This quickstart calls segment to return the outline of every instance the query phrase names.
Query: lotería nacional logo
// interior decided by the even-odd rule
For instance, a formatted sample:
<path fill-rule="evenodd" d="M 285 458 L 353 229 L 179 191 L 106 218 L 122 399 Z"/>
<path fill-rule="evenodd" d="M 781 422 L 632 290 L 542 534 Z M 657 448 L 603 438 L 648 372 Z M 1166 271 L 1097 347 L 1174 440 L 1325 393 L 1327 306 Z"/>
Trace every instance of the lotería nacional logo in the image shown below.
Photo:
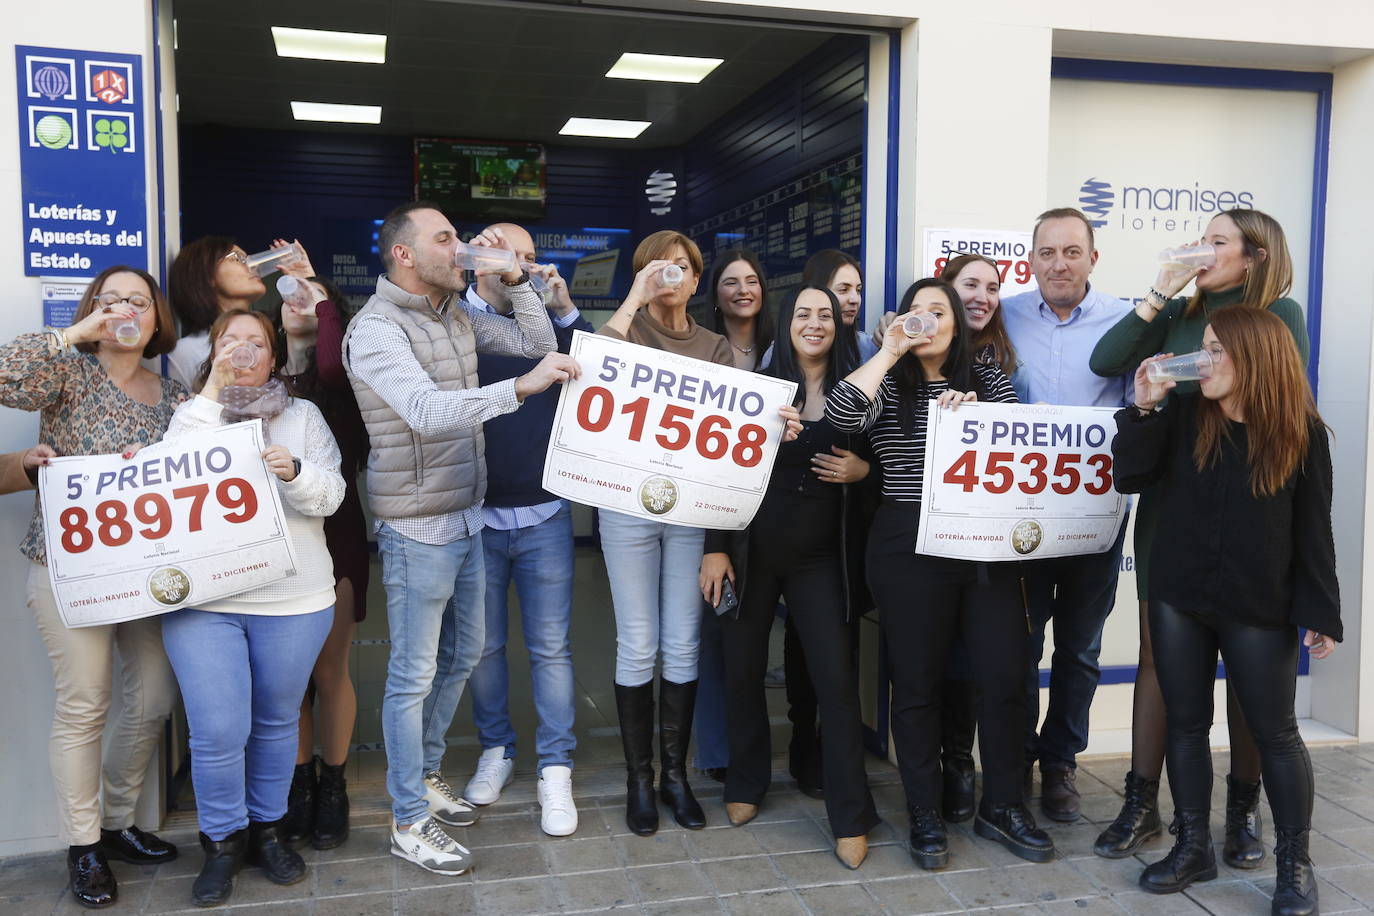
<path fill-rule="evenodd" d="M 646 511 L 654 515 L 663 515 L 671 511 L 675 507 L 680 495 L 679 487 L 671 478 L 656 476 L 649 478 L 642 483 L 638 493 L 641 504 Z"/>
<path fill-rule="evenodd" d="M 1080 188 L 1079 204 L 1082 211 L 1092 217 L 1090 221 L 1094 228 L 1103 228 L 1107 222 L 1106 217 L 1114 203 L 1115 197 L 1111 185 L 1092 176 L 1086 180 Z"/>
<path fill-rule="evenodd" d="M 1018 555 L 1028 555 L 1034 552 L 1041 544 L 1043 540 L 1043 529 L 1039 523 L 1032 519 L 1023 519 L 1014 526 L 1010 534 L 1011 546 Z"/>
<path fill-rule="evenodd" d="M 185 572 L 176 567 L 169 566 L 154 570 L 150 575 L 148 581 L 148 589 L 155 601 L 166 606 L 174 606 L 182 603 L 189 597 L 191 590 L 191 580 Z"/>
<path fill-rule="evenodd" d="M 68 96 L 71 91 L 71 77 L 65 68 L 48 64 L 34 71 L 32 78 L 33 88 L 44 97 L 51 101 Z"/>

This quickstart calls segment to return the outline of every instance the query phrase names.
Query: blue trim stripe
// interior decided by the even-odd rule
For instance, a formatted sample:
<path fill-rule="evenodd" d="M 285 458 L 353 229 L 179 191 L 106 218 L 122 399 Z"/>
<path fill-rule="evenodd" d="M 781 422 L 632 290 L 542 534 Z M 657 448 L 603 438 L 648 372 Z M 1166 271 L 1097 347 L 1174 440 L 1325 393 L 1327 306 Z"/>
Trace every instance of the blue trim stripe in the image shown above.
<path fill-rule="evenodd" d="M 883 308 L 885 312 L 895 311 L 899 297 L 897 291 L 897 249 L 899 241 L 898 220 L 895 208 L 899 200 L 900 147 L 901 129 L 900 106 L 901 56 L 901 31 L 888 31 L 889 44 L 887 146 L 887 170 L 886 191 L 889 211 L 887 215 L 885 243 L 886 255 L 884 278 L 884 297 Z"/>

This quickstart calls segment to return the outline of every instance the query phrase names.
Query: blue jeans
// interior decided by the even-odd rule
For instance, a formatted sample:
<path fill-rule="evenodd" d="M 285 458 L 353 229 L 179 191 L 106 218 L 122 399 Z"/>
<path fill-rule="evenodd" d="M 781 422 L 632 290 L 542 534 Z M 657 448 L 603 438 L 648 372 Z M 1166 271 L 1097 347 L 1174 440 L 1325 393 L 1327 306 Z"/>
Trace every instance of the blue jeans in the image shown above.
<path fill-rule="evenodd" d="M 484 529 L 482 533 L 486 576 L 485 621 L 486 638 L 480 661 L 469 678 L 474 721 L 483 750 L 504 746 L 507 758 L 514 758 L 517 736 L 509 714 L 509 677 L 506 650 L 509 617 L 508 592 L 512 580 L 517 592 L 525 644 L 529 654 L 534 701 L 538 718 L 535 740 L 539 769 L 552 765 L 571 766 L 576 742 L 573 731 L 575 713 L 574 676 L 569 635 L 574 578 L 574 542 L 570 508 L 566 503 L 555 515 L 538 525 L 510 530 Z"/>
<path fill-rule="evenodd" d="M 423 775 L 440 769 L 446 745 L 447 733 L 465 685 L 480 656 L 484 638 L 484 568 L 481 536 L 466 537 L 448 545 L 429 545 L 407 538 L 383 523 L 378 534 L 391 643 L 382 711 L 383 734 L 387 758 L 387 786 L 397 824 L 410 825 L 428 816 Z"/>
<path fill-rule="evenodd" d="M 231 614 L 184 608 L 162 617 L 162 640 L 181 690 L 190 729 L 193 780 L 200 830 L 217 841 L 247 826 L 249 821 L 270 822 L 284 817 L 296 756 L 300 707 L 314 664 L 334 622 L 333 606 L 316 612 L 286 616 Z"/>
<path fill-rule="evenodd" d="M 1024 562 L 1023 569 L 1031 630 L 1028 641 L 1026 767 L 1039 758 L 1043 767 L 1076 767 L 1075 756 L 1088 746 L 1089 712 L 1101 674 L 1098 662 L 1104 625 L 1115 601 L 1126 524 L 1124 520 L 1113 547 L 1103 553 Z M 1046 717 L 1037 736 L 1036 727 L 1039 715 L 1039 662 L 1043 652 L 1046 627 L 1051 618 L 1054 622 L 1054 642 Z"/>
<path fill-rule="evenodd" d="M 704 537 L 703 529 L 669 525 L 603 509 L 599 514 L 601 539 L 617 623 L 617 651 L 615 683 L 632 688 L 652 681 L 657 654 L 662 651 L 662 676 L 667 681 L 681 684 L 696 681 L 702 601 L 698 583 Z"/>
<path fill-rule="evenodd" d="M 703 601 L 701 605 L 701 626 L 698 666 L 698 688 L 693 723 L 696 746 L 695 767 L 701 770 L 728 767 L 730 758 L 726 718 L 727 697 L 726 693 L 722 622 L 710 605 Z"/>

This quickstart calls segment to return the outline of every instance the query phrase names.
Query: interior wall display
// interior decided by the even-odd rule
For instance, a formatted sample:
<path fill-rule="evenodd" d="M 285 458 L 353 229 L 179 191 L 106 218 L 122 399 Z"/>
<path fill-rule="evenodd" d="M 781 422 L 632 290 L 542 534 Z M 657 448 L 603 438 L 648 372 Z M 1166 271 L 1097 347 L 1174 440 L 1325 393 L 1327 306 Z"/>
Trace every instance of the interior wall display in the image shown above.
<path fill-rule="evenodd" d="M 546 158 L 542 144 L 522 142 L 486 142 L 418 137 L 414 142 L 415 197 L 436 202 L 454 219 L 536 219 L 544 216 L 546 196 Z"/>
<path fill-rule="evenodd" d="M 630 229 L 613 227 L 567 227 L 536 225 L 526 225 L 535 246 L 536 261 L 541 264 L 554 264 L 563 278 L 568 282 L 570 292 L 579 309 L 617 309 L 633 283 L 632 258 L 637 241 Z M 469 240 L 485 227 L 486 223 L 460 223 L 456 226 L 462 239 Z"/>

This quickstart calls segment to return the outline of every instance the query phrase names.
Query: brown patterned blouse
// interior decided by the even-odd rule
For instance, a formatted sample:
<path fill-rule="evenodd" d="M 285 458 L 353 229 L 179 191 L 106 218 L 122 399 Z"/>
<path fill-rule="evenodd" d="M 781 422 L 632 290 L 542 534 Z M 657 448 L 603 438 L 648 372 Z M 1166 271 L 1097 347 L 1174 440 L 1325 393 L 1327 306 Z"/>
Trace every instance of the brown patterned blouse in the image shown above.
<path fill-rule="evenodd" d="M 47 334 L 24 334 L 0 348 L 0 404 L 23 410 L 41 410 L 39 441 L 51 445 L 60 456 L 112 454 L 131 444 L 150 445 L 161 440 L 177 406 L 189 396 L 180 382 L 162 378 L 162 398 L 156 406 L 148 406 L 129 397 L 114 384 L 94 355 L 72 351 L 60 356 L 50 356 Z M 47 565 L 40 505 L 35 498 L 35 511 L 19 551 L 34 561 Z"/>

